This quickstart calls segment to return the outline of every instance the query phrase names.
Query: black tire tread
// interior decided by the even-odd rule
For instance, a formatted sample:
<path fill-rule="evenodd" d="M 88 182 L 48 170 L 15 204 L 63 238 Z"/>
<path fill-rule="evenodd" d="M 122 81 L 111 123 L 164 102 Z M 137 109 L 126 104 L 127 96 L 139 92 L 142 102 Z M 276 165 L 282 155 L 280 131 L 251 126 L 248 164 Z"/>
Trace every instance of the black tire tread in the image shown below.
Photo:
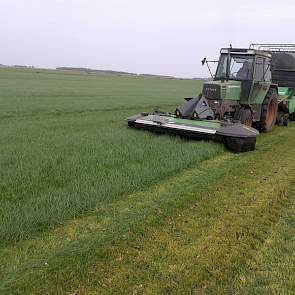
<path fill-rule="evenodd" d="M 245 124 L 248 120 L 252 122 L 253 118 L 251 110 L 249 108 L 245 108 L 244 107 L 240 108 L 237 115 L 237 119 L 243 124 L 248 125 L 246 124 Z M 250 126 L 251 127 L 252 123 Z"/>

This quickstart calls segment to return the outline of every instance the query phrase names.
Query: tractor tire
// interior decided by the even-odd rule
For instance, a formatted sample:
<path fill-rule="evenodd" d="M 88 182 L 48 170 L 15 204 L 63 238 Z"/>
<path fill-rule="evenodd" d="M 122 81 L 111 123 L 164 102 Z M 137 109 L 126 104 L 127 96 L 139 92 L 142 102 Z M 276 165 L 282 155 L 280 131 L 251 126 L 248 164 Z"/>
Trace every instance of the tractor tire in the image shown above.
<path fill-rule="evenodd" d="M 278 113 L 278 94 L 276 89 L 270 88 L 267 94 L 266 95 L 261 108 L 261 117 L 257 127 L 260 132 L 271 132 L 276 122 Z"/>
<path fill-rule="evenodd" d="M 237 114 L 236 119 L 238 120 L 243 124 L 250 127 L 252 126 L 253 118 L 251 110 L 248 108 L 242 108 L 244 107 L 240 108 Z"/>

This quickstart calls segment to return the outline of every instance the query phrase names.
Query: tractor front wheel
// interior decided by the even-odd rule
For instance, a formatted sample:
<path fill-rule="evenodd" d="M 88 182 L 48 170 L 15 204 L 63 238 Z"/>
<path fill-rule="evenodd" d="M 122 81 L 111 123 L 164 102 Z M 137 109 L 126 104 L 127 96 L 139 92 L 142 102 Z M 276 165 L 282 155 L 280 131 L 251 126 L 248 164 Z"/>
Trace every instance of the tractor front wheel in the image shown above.
<path fill-rule="evenodd" d="M 261 117 L 260 121 L 258 125 L 258 128 L 260 132 L 271 132 L 275 124 L 277 119 L 278 109 L 278 94 L 276 89 L 271 88 L 266 95 L 261 108 Z"/>
<path fill-rule="evenodd" d="M 237 115 L 237 119 L 243 124 L 247 126 L 251 127 L 252 125 L 253 118 L 251 110 L 248 108 L 242 108 L 244 107 L 240 108 Z"/>

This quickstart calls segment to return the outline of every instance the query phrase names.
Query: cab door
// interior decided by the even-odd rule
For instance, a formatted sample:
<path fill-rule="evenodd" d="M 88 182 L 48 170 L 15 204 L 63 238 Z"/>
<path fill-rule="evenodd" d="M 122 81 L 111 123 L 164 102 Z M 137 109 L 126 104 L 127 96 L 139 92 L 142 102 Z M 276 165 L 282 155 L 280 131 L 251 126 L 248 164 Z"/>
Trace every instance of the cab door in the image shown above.
<path fill-rule="evenodd" d="M 269 58 L 257 56 L 255 60 L 255 67 L 253 79 L 253 87 L 250 99 L 250 103 L 254 105 L 261 104 L 262 104 L 263 101 L 271 83 L 270 61 L 270 59 Z"/>

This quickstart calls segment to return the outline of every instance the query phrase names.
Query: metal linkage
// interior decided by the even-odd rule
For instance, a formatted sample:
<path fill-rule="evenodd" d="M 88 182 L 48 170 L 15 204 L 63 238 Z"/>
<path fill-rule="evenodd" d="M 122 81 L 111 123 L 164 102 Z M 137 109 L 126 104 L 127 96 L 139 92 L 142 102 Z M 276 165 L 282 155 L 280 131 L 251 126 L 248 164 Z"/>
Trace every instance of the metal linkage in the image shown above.
<path fill-rule="evenodd" d="M 261 43 L 252 43 L 249 48 L 252 49 L 256 49 L 265 51 L 278 52 L 295 52 L 295 44 L 283 44 Z"/>

